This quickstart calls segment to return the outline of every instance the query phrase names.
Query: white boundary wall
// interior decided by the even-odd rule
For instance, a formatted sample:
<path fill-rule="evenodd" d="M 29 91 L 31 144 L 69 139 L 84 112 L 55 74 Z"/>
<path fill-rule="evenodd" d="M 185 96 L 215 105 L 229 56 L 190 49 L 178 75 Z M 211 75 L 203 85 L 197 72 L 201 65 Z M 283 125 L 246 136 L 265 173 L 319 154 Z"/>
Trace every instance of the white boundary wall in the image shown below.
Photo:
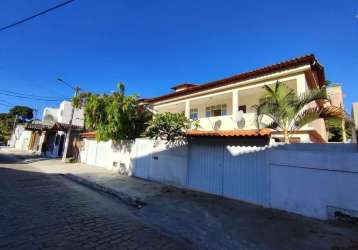
<path fill-rule="evenodd" d="M 113 145 L 112 141 L 102 142 L 98 142 L 95 140 L 84 139 L 80 154 L 80 159 L 82 163 L 98 166 L 130 176 L 134 175 L 141 178 L 148 179 L 173 185 L 182 186 L 186 186 L 187 166 L 187 145 L 174 146 L 170 145 L 163 141 L 158 141 L 146 139 L 137 139 L 134 141 L 123 141 L 117 145 Z"/>
<path fill-rule="evenodd" d="M 330 214 L 333 210 L 344 212 L 358 217 L 358 152 L 353 152 L 349 153 L 333 151 L 299 151 L 285 150 L 284 147 L 268 151 L 268 162 L 270 170 L 270 187 L 271 207 L 321 219 L 326 219 L 335 214 Z M 323 144 L 320 149 L 328 149 Z M 321 146 L 317 144 L 317 149 Z"/>
<path fill-rule="evenodd" d="M 202 191 L 250 202 L 267 207 L 275 208 L 311 217 L 322 219 L 327 219 L 336 211 L 341 211 L 358 216 L 358 167 L 358 154 L 355 144 L 295 144 L 266 148 L 256 148 L 224 145 L 223 147 L 211 147 L 209 154 L 223 160 L 207 160 L 201 174 L 193 175 L 193 166 L 197 166 L 199 162 L 210 158 L 205 150 L 208 145 L 203 146 L 202 160 L 194 159 L 190 156 L 194 151 L 192 145 L 171 146 L 162 141 L 155 141 L 147 139 L 137 139 L 133 141 L 125 141 L 115 147 L 111 141 L 105 142 L 100 142 L 85 139 L 81 156 L 81 162 L 89 164 L 99 166 L 126 174 L 177 186 L 198 189 Z M 217 175 L 209 172 L 219 173 L 223 167 L 222 191 L 212 188 L 217 182 Z M 206 185 L 200 186 L 201 181 L 205 181 Z M 199 152 L 200 144 L 195 152 Z M 223 153 L 223 158 L 219 157 Z"/>
<path fill-rule="evenodd" d="M 80 159 L 82 163 L 84 163 L 101 167 L 121 173 L 127 175 L 131 176 L 133 173 L 133 159 L 135 156 L 135 145 L 134 141 L 123 141 L 118 144 L 114 144 L 111 140 L 104 142 L 102 141 L 98 142 L 95 140 L 91 140 L 85 139 L 81 148 L 80 153 Z"/>

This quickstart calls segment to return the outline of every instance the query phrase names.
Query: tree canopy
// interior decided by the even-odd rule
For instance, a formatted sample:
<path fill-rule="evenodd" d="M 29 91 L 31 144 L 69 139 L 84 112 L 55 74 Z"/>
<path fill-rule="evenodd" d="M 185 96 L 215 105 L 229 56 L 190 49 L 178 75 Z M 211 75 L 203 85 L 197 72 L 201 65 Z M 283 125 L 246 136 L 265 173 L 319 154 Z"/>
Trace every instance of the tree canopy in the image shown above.
<path fill-rule="evenodd" d="M 73 98 L 74 107 L 79 108 L 84 108 L 85 124 L 86 128 L 96 130 L 96 139 L 106 141 L 111 139 L 115 141 L 130 139 L 134 139 L 141 136 L 145 130 L 148 122 L 151 118 L 151 113 L 145 109 L 142 105 L 139 105 L 137 95 L 133 95 L 125 96 L 125 87 L 121 82 L 118 86 L 118 90 L 109 95 L 104 94 L 102 95 L 90 93 L 83 93 L 78 96 Z"/>
<path fill-rule="evenodd" d="M 282 83 L 277 81 L 273 87 L 266 85 L 264 85 L 265 93 L 259 101 L 259 104 L 254 106 L 257 112 L 259 122 L 265 115 L 271 118 L 272 122 L 268 127 L 282 131 L 284 135 L 284 139 L 287 144 L 289 141 L 289 136 L 293 130 L 297 130 L 309 123 L 320 118 L 332 120 L 337 119 L 341 119 L 345 116 L 343 110 L 339 107 L 320 105 L 313 107 L 307 107 L 307 105 L 315 101 L 322 102 L 329 102 L 325 87 L 318 89 L 311 90 L 303 94 L 298 96 L 293 89 Z"/>
<path fill-rule="evenodd" d="M 9 140 L 11 135 L 12 128 L 14 121 L 15 117 L 8 113 L 0 113 L 0 141 L 5 142 Z"/>
<path fill-rule="evenodd" d="M 31 120 L 33 117 L 33 109 L 30 108 L 26 106 L 14 106 L 9 110 L 9 114 L 13 116 L 17 116 L 19 121 L 21 122 L 25 122 Z"/>
<path fill-rule="evenodd" d="M 10 139 L 11 133 L 13 129 L 13 125 L 16 118 L 17 117 L 16 123 L 17 122 L 23 123 L 29 121 L 33 118 L 33 110 L 30 108 L 26 106 L 15 106 L 10 109 L 8 113 L 0 113 L 0 141 L 6 142 Z"/>
<path fill-rule="evenodd" d="M 164 113 L 155 114 L 153 118 L 149 123 L 147 130 L 147 135 L 152 138 L 159 139 L 157 138 L 168 140 L 166 141 L 173 142 L 183 140 L 183 137 L 185 130 L 189 129 L 191 125 L 191 121 L 185 117 L 184 113 L 174 113 L 166 112 Z"/>

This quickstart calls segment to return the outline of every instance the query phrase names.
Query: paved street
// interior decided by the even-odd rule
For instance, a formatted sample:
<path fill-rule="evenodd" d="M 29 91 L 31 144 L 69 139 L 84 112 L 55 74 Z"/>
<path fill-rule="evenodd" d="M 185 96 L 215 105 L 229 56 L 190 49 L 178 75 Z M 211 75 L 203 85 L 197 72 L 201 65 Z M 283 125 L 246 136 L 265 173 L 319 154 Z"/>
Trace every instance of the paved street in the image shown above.
<path fill-rule="evenodd" d="M 190 249 L 194 248 L 207 249 L 317 249 L 323 250 L 328 249 L 350 250 L 357 249 L 358 229 L 357 225 L 321 221 L 276 210 L 269 209 L 202 193 L 178 189 L 155 183 L 121 176 L 105 169 L 83 164 L 64 164 L 60 160 L 35 158 L 29 152 L 0 149 L 0 249 Z M 70 173 L 119 191 L 140 197 L 146 205 L 142 209 L 137 209 L 103 193 L 99 193 L 76 183 L 60 175 Z"/>
<path fill-rule="evenodd" d="M 189 249 L 193 247 L 190 243 L 163 232 L 158 231 L 143 224 L 131 214 L 129 207 L 116 200 L 88 189 L 72 182 L 59 175 L 39 173 L 32 170 L 28 164 L 15 164 L 13 157 L 0 154 L 0 249 Z"/>

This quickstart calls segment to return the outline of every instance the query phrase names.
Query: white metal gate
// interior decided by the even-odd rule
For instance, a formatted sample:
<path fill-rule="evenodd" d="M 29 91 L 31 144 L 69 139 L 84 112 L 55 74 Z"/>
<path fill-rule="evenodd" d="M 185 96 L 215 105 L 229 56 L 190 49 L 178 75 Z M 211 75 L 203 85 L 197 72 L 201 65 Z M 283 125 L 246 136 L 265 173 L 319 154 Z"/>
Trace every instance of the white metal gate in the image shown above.
<path fill-rule="evenodd" d="M 222 145 L 216 144 L 191 144 L 189 148 L 189 161 L 188 182 L 188 186 L 193 189 L 211 193 L 219 195 L 222 195 L 223 189 L 223 149 Z"/>
<path fill-rule="evenodd" d="M 224 146 L 223 154 L 224 170 L 223 177 L 224 181 L 223 186 L 223 196 L 266 206 L 269 206 L 269 167 L 266 160 L 266 151 L 259 148 L 254 148 L 250 147 L 252 151 L 247 147 L 231 146 Z"/>
<path fill-rule="evenodd" d="M 86 159 L 86 163 L 90 165 L 96 165 L 97 151 L 97 141 L 95 140 L 88 140 L 88 149 Z"/>
<path fill-rule="evenodd" d="M 222 143 L 192 143 L 189 148 L 188 181 L 188 186 L 193 189 L 228 197 L 266 206 L 269 204 L 269 170 L 266 161 L 266 152 L 262 148 L 256 147 L 228 146 Z"/>

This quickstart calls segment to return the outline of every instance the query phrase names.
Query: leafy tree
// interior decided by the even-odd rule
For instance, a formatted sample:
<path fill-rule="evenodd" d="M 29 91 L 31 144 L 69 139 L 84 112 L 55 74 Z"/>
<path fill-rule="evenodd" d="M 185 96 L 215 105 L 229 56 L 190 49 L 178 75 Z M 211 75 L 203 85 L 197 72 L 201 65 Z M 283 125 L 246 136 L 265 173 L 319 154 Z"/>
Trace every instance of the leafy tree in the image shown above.
<path fill-rule="evenodd" d="M 350 115 L 345 114 L 345 117 L 342 119 L 329 120 L 325 121 L 326 126 L 328 131 L 328 141 L 331 142 L 344 142 L 345 139 L 350 139 L 352 136 L 352 128 L 354 125 L 352 121 L 349 116 Z M 345 133 L 345 135 L 342 134 Z M 344 130 L 343 128 L 344 125 Z"/>
<path fill-rule="evenodd" d="M 158 139 L 158 138 L 162 139 L 166 139 L 167 141 L 172 142 L 183 140 L 183 137 L 185 130 L 190 128 L 190 123 L 191 123 L 189 119 L 185 117 L 184 113 L 174 113 L 166 112 L 164 113 L 155 114 L 153 118 L 149 123 L 147 130 L 147 135 L 152 138 Z"/>
<path fill-rule="evenodd" d="M 5 142 L 9 140 L 11 135 L 12 130 L 15 117 L 12 115 L 8 113 L 0 113 L 0 141 Z"/>
<path fill-rule="evenodd" d="M 353 124 L 348 114 L 345 112 L 344 116 L 346 116 L 342 119 L 330 120 L 326 120 L 325 123 L 327 129 L 328 135 L 328 141 L 331 142 L 343 142 L 346 140 L 351 138 L 351 136 L 352 128 Z M 340 84 L 334 83 L 331 82 L 333 81 L 326 80 L 325 82 L 325 86 L 327 87 L 331 87 L 340 86 Z"/>
<path fill-rule="evenodd" d="M 125 88 L 123 84 L 118 84 L 118 91 L 113 93 L 110 95 L 101 95 L 90 93 L 85 93 L 73 98 L 73 105 L 77 108 L 84 107 L 85 126 L 90 129 L 96 130 L 96 139 L 105 141 L 110 139 L 117 141 L 127 139 L 134 139 L 142 135 L 146 128 L 147 123 L 151 117 L 151 113 L 142 106 L 138 104 L 138 97 L 135 95 L 125 96 Z"/>
<path fill-rule="evenodd" d="M 11 116 L 17 116 L 18 120 L 21 122 L 25 122 L 31 120 L 33 117 L 33 109 L 30 108 L 26 106 L 15 106 L 11 108 L 9 112 Z"/>
<path fill-rule="evenodd" d="M 305 125 L 313 121 L 321 118 L 326 119 L 343 119 L 344 114 L 341 108 L 332 106 L 326 106 L 320 105 L 316 107 L 306 108 L 306 105 L 316 101 L 320 102 L 328 101 L 327 93 L 325 88 L 311 90 L 299 96 L 295 92 L 286 85 L 278 81 L 273 87 L 266 85 L 264 86 L 265 92 L 264 96 L 259 100 L 259 104 L 254 106 L 257 112 L 259 123 L 265 115 L 272 119 L 272 123 L 267 126 L 271 128 L 282 131 L 284 136 L 284 142 L 289 144 L 289 137 L 292 131 L 300 129 Z"/>

